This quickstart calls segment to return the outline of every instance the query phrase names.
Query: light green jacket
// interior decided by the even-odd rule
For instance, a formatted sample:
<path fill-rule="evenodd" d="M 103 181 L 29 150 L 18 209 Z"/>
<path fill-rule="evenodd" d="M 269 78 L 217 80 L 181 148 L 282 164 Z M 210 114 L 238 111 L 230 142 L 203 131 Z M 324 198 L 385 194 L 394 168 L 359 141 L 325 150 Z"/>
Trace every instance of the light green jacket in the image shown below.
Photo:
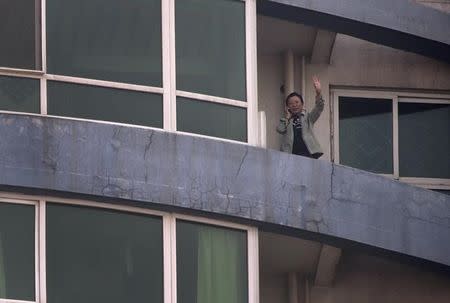
<path fill-rule="evenodd" d="M 314 108 L 309 113 L 303 110 L 300 116 L 302 128 L 302 135 L 306 146 L 311 154 L 316 154 L 323 155 L 323 152 L 314 134 L 313 130 L 313 126 L 320 116 L 324 108 L 324 100 L 322 96 L 317 94 Z M 292 153 L 294 137 L 293 125 L 292 124 L 292 119 L 288 120 L 285 118 L 281 118 L 279 124 L 277 128 L 277 132 L 283 135 L 282 138 L 280 150 L 284 152 Z"/>

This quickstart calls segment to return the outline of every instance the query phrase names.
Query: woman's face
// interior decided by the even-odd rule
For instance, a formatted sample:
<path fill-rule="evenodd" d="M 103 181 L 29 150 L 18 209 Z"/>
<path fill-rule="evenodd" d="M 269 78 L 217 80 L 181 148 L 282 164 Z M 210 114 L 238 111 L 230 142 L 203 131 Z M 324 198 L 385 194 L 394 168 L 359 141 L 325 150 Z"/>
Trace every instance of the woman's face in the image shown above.
<path fill-rule="evenodd" d="M 292 114 L 297 114 L 301 112 L 303 108 L 303 104 L 298 96 L 293 96 L 288 99 L 287 104 L 288 109 L 291 113 Z"/>

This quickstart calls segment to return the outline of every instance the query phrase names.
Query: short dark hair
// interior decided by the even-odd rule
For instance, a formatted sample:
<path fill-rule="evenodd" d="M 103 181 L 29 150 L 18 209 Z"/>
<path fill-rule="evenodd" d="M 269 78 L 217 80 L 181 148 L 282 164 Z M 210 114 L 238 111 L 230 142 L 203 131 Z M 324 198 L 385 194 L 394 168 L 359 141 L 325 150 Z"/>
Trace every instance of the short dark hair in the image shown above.
<path fill-rule="evenodd" d="M 292 97 L 297 96 L 295 97 L 299 97 L 303 105 L 304 103 L 304 101 L 302 95 L 296 92 L 293 92 L 291 93 L 286 97 L 285 102 L 286 106 L 288 104 L 288 100 Z"/>

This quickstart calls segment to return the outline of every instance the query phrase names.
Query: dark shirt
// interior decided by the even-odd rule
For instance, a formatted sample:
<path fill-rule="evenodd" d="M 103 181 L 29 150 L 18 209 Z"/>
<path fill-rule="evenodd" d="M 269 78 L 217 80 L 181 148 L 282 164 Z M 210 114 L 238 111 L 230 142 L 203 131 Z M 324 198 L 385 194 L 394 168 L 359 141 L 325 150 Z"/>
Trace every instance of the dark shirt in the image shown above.
<path fill-rule="evenodd" d="M 293 125 L 294 137 L 292 153 L 298 155 L 309 157 L 312 157 L 303 139 L 302 133 L 302 129 L 301 120 L 299 115 L 295 115 L 292 119 L 293 119 Z"/>

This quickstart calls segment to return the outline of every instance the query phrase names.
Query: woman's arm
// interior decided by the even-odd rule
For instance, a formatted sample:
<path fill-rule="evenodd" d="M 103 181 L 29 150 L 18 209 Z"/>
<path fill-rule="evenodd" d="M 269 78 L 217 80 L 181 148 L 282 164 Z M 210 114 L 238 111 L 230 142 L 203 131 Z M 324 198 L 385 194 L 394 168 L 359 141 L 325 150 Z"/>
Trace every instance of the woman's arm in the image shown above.
<path fill-rule="evenodd" d="M 292 116 L 291 112 L 289 110 L 286 105 L 285 110 L 285 118 L 281 118 L 279 124 L 276 129 L 278 133 L 283 134 L 287 133 L 286 132 L 287 126 Z"/>
<path fill-rule="evenodd" d="M 314 108 L 310 111 L 309 117 L 312 123 L 316 122 L 320 116 L 324 108 L 324 100 L 321 93 L 321 84 L 319 80 L 315 75 L 313 78 L 313 83 L 315 90 L 316 93 L 315 104 Z"/>
<path fill-rule="evenodd" d="M 287 129 L 288 121 L 286 118 L 281 118 L 279 123 L 276 129 L 277 132 L 281 134 L 285 134 Z"/>

